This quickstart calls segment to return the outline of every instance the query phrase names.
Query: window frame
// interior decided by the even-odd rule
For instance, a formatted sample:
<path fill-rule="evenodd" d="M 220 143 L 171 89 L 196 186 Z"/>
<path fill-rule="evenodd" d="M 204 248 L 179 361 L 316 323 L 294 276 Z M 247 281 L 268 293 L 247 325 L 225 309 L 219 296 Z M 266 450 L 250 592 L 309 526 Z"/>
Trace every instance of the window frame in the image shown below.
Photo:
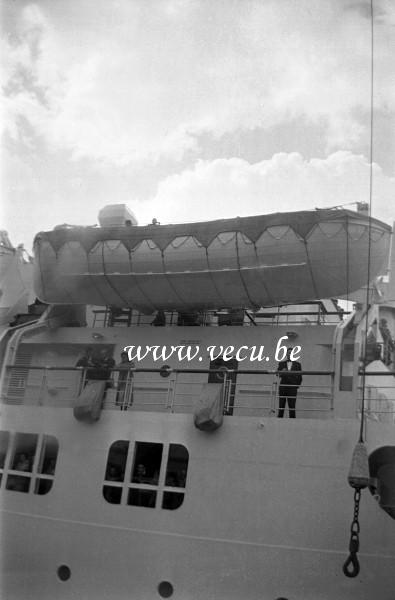
<path fill-rule="evenodd" d="M 36 495 L 40 496 L 48 494 L 51 490 L 55 479 L 56 469 L 59 453 L 59 440 L 53 434 L 32 432 L 1 430 L 2 433 L 8 434 L 8 442 L 4 462 L 4 466 L 0 468 L 0 489 L 9 492 L 16 492 Z M 18 453 L 20 454 L 25 453 L 18 449 L 18 436 L 29 435 L 36 436 L 36 441 L 34 455 L 30 470 L 22 470 L 11 468 L 15 462 Z M 55 441 L 55 464 L 53 474 L 43 472 L 43 468 L 46 457 L 46 452 L 48 441 Z M 8 487 L 12 482 L 13 478 L 15 483 L 22 482 L 23 479 L 27 481 L 27 490 L 13 489 Z M 39 489 L 42 481 L 52 482 L 48 490 L 40 493 Z"/>
<path fill-rule="evenodd" d="M 185 445 L 178 442 L 162 442 L 142 440 L 115 440 L 110 446 L 108 451 L 102 487 L 102 494 L 103 500 L 109 504 L 139 508 L 144 508 L 170 510 L 175 510 L 179 508 L 183 505 L 185 499 L 187 476 L 188 478 L 189 454 L 188 448 Z M 143 483 L 132 481 L 135 465 L 135 459 L 138 455 L 138 444 L 157 444 L 162 446 L 162 451 L 158 479 L 157 483 Z M 180 446 L 185 450 L 187 458 L 185 468 L 186 473 L 184 485 L 173 486 L 165 484 L 169 474 L 169 458 L 171 446 Z M 123 480 L 115 481 L 106 479 L 111 458 L 111 449 L 113 445 L 120 442 L 123 442 L 128 445 L 127 455 Z M 155 493 L 155 501 L 153 506 L 148 506 L 129 503 L 129 496 L 132 490 L 139 490 Z M 171 493 L 183 496 L 179 505 L 175 508 L 171 508 L 164 506 L 165 498 L 165 494 L 171 494 Z M 119 502 L 111 502 L 104 496 L 110 488 L 122 489 Z"/>

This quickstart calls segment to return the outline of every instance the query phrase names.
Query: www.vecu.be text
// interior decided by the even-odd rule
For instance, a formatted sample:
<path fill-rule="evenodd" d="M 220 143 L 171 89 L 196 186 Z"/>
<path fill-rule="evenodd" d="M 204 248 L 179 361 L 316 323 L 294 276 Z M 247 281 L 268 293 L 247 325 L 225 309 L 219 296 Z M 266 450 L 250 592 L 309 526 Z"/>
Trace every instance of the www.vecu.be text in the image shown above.
<path fill-rule="evenodd" d="M 202 362 L 201 349 L 200 345 L 182 345 L 160 346 L 156 345 L 136 346 L 132 345 L 124 347 L 124 352 L 127 352 L 129 361 L 141 361 L 148 357 L 152 357 L 154 361 L 168 361 L 171 357 L 176 356 L 179 361 L 192 361 L 196 359 Z M 220 357 L 223 361 L 227 361 L 235 359 L 239 362 L 246 360 L 253 362 L 269 361 L 270 357 L 265 355 L 264 346 L 248 346 L 244 345 L 237 348 L 234 346 L 211 345 L 206 347 L 206 352 L 212 362 Z M 277 363 L 285 360 L 287 353 L 287 346 L 282 342 L 288 339 L 288 336 L 282 336 L 277 343 L 275 351 L 274 359 Z M 293 347 L 289 357 L 292 362 L 300 359 L 301 345 Z"/>

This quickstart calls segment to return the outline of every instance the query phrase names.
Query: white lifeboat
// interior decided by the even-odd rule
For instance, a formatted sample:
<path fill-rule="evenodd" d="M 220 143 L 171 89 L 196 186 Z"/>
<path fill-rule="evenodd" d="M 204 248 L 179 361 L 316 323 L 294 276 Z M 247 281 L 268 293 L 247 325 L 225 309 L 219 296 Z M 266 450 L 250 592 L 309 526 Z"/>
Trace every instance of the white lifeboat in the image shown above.
<path fill-rule="evenodd" d="M 147 313 L 162 309 L 185 311 L 243 307 L 256 308 L 287 303 L 298 303 L 319 298 L 338 297 L 358 289 L 366 283 L 368 254 L 370 245 L 370 281 L 379 274 L 387 258 L 391 228 L 380 221 L 352 211 L 331 209 L 273 214 L 186 224 L 137 226 L 130 217 L 124 223 L 101 227 L 63 227 L 37 235 L 34 242 L 35 260 L 35 288 L 38 298 L 46 303 L 111 305 L 117 307 L 131 307 Z"/>

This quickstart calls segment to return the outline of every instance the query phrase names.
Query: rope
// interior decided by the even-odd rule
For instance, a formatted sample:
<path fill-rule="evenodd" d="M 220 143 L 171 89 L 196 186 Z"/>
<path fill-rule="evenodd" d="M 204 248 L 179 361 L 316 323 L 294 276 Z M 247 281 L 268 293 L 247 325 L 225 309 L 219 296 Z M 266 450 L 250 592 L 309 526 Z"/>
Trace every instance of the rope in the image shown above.
<path fill-rule="evenodd" d="M 368 235 L 368 250 L 367 273 L 366 304 L 364 342 L 364 351 L 362 375 L 362 394 L 361 419 L 359 437 L 359 441 L 363 442 L 365 408 L 365 392 L 366 370 L 367 338 L 368 340 L 368 322 L 369 312 L 370 290 L 369 286 L 370 278 L 371 246 L 371 232 L 372 226 L 371 217 L 372 213 L 373 171 L 373 121 L 374 123 L 373 106 L 374 78 L 374 62 L 373 58 L 374 52 L 373 0 L 370 0 L 371 24 L 371 72 L 370 105 L 370 150 L 369 197 L 369 212 Z"/>
<path fill-rule="evenodd" d="M 361 421 L 360 423 L 358 443 L 355 447 L 348 476 L 348 482 L 354 490 L 354 517 L 352 521 L 350 531 L 349 554 L 343 566 L 343 572 L 346 577 L 357 577 L 361 568 L 358 559 L 360 526 L 359 521 L 359 508 L 362 490 L 369 485 L 369 463 L 367 450 L 364 441 L 365 404 L 366 359 L 369 321 L 370 284 L 370 266 L 372 238 L 372 209 L 373 187 L 373 92 L 374 70 L 373 52 L 374 48 L 373 7 L 373 0 L 370 0 L 370 38 L 371 42 L 370 63 L 371 80 L 370 89 L 370 147 L 369 196 L 368 252 L 368 261 L 366 279 L 366 306 L 365 317 L 364 350 L 362 373 Z"/>
<path fill-rule="evenodd" d="M 372 206 L 373 174 L 373 101 L 374 79 L 374 41 L 373 0 L 370 0 L 371 26 L 371 62 L 370 66 L 371 76 L 370 101 L 370 162 L 369 185 L 369 209 L 368 242 L 366 300 L 363 365 L 362 370 L 362 385 L 361 416 L 359 432 L 359 439 L 354 450 L 348 480 L 350 486 L 354 488 L 354 514 L 350 530 L 349 555 L 343 566 L 343 573 L 348 577 L 352 578 L 357 577 L 360 571 L 360 566 L 358 558 L 360 526 L 359 519 L 359 508 L 362 490 L 369 485 L 369 467 L 367 450 L 364 441 L 365 403 L 366 362 L 367 348 L 370 293 L 369 282 L 370 284 L 371 236 L 372 222 L 371 224 Z"/>

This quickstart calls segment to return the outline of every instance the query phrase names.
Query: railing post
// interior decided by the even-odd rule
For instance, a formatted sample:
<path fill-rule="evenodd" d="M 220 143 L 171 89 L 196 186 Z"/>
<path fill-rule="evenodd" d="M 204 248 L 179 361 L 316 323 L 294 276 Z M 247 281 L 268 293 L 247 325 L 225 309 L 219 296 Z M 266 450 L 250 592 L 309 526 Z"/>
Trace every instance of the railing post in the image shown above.
<path fill-rule="evenodd" d="M 271 414 L 275 415 L 276 413 L 276 406 L 277 390 L 278 382 L 276 378 L 272 383 L 271 388 L 271 406 L 270 410 Z"/>
<path fill-rule="evenodd" d="M 232 383 L 231 378 L 232 377 L 228 378 L 228 372 L 224 370 L 223 389 L 223 398 L 224 410 L 224 414 L 228 415 L 229 414 L 230 406 L 230 399 L 231 387 Z"/>
<path fill-rule="evenodd" d="M 127 380 L 128 391 L 126 397 L 126 403 L 127 401 L 126 409 L 133 405 L 134 397 L 133 399 L 133 395 L 134 389 L 133 391 L 134 385 L 134 377 L 133 373 L 129 372 L 128 375 L 128 382 Z"/>
<path fill-rule="evenodd" d="M 334 395 L 335 379 L 335 375 L 333 372 L 330 376 L 330 410 L 333 414 L 334 408 Z"/>
<path fill-rule="evenodd" d="M 46 367 L 43 367 L 43 376 L 41 384 L 39 393 L 40 395 L 38 402 L 38 404 L 42 406 L 44 403 L 43 401 L 44 393 L 47 388 L 47 378 L 48 366 L 44 366 Z M 26 383 L 25 385 L 25 390 L 26 388 Z"/>

